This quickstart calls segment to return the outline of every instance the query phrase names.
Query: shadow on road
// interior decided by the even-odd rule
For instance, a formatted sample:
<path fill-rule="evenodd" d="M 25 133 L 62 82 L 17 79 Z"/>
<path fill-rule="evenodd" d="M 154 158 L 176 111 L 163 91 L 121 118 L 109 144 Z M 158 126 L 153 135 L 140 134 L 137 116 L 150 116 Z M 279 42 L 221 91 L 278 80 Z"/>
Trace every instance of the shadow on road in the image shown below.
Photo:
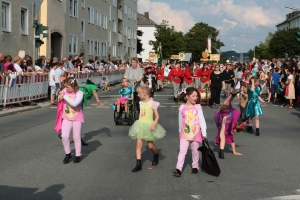
<path fill-rule="evenodd" d="M 147 149 L 142 153 L 142 165 L 144 164 L 146 160 L 148 160 L 152 162 L 153 156 L 153 154 L 151 150 L 146 146 L 145 148 Z M 157 147 L 157 152 L 159 155 L 159 162 L 165 158 L 167 156 L 164 156 L 161 152 L 162 149 L 158 149 Z"/>
<path fill-rule="evenodd" d="M 48 200 L 62 200 L 62 196 L 58 193 L 66 186 L 63 184 L 58 184 L 47 187 L 45 191 L 36 192 L 40 189 L 36 188 L 16 187 L 1 185 L 0 186 L 0 195 L 1 199 L 10 200 L 22 199 L 25 200 L 41 200 L 39 199 Z"/>

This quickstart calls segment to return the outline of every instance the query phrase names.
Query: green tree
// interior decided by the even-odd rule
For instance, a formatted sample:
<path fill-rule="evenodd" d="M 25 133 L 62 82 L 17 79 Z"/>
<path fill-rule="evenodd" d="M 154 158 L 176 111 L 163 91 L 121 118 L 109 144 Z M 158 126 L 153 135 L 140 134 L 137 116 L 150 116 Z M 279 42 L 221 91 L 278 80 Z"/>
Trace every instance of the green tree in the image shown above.
<path fill-rule="evenodd" d="M 210 37 L 211 39 L 211 47 L 212 53 L 218 53 L 218 50 L 223 46 L 225 46 L 223 42 L 222 42 L 216 37 L 219 35 L 219 31 L 215 28 L 210 26 L 209 25 L 202 22 L 195 24 L 184 37 L 186 45 L 186 52 L 192 53 L 193 61 L 197 61 L 196 62 L 200 61 L 200 58 L 202 58 L 202 52 L 205 51 L 207 38 Z"/>
<path fill-rule="evenodd" d="M 221 52 L 220 55 L 220 61 L 218 62 L 222 63 L 226 63 L 227 59 L 228 61 L 229 59 L 226 53 L 225 52 Z"/>
<path fill-rule="evenodd" d="M 176 31 L 174 26 L 170 26 L 168 21 L 164 20 L 163 20 L 161 24 L 154 26 L 156 27 L 156 31 L 154 33 L 155 41 L 149 41 L 149 45 L 153 45 L 153 50 L 157 51 L 158 48 L 160 43 L 161 43 L 162 48 L 161 53 L 162 51 L 162 58 L 165 59 L 170 59 L 171 55 L 176 54 L 180 52 L 185 51 L 185 44 L 183 34 L 182 32 L 178 32 Z"/>
<path fill-rule="evenodd" d="M 299 55 L 300 51 L 300 46 L 296 39 L 298 37 L 295 33 L 300 31 L 300 28 L 292 28 L 294 29 L 282 30 L 276 31 L 276 32 L 270 40 L 269 45 L 269 53 L 274 57 L 279 58 L 284 57 L 284 54 L 287 53 L 291 56 Z"/>
<path fill-rule="evenodd" d="M 264 59 L 272 59 L 273 57 L 269 50 L 269 45 L 271 40 L 273 36 L 272 32 L 269 32 L 268 36 L 266 37 L 264 42 L 262 43 L 261 41 L 259 45 L 254 47 L 255 49 L 255 56 L 254 54 L 254 50 L 250 49 L 248 52 L 250 60 L 254 57 L 258 58 L 259 60 Z"/>

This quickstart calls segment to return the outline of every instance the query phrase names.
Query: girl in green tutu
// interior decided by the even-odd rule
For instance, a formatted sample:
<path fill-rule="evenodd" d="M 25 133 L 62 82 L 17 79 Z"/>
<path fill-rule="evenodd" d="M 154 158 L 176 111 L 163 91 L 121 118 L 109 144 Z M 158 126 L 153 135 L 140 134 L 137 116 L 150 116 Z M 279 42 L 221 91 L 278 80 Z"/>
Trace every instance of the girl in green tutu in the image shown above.
<path fill-rule="evenodd" d="M 155 102 L 150 96 L 150 88 L 146 86 L 139 86 L 137 89 L 138 95 L 142 101 L 140 101 L 140 111 L 139 120 L 135 121 L 135 122 L 131 127 L 129 131 L 129 135 L 132 139 L 136 139 L 136 151 L 137 165 L 132 170 L 132 172 L 136 172 L 142 170 L 141 161 L 141 152 L 143 140 L 147 141 L 148 148 L 153 152 L 153 157 L 152 166 L 156 166 L 158 163 L 159 153 L 158 155 L 157 150 L 153 142 L 164 137 L 166 132 L 164 128 L 158 123 L 159 118 L 159 114 L 157 109 L 159 105 L 159 102 Z M 153 112 L 155 116 L 155 120 L 153 120 Z"/>

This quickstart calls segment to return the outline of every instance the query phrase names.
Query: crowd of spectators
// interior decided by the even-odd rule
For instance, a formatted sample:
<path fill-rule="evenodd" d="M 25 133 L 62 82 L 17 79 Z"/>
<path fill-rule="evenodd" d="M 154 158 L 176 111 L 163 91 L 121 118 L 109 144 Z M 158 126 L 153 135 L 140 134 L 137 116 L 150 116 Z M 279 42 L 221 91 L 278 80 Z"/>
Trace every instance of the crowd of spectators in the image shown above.
<path fill-rule="evenodd" d="M 119 60 L 111 60 L 107 61 L 101 60 L 97 57 L 91 58 L 86 62 L 84 60 L 84 54 L 70 56 L 67 58 L 65 57 L 60 60 L 56 57 L 49 59 L 44 56 L 39 56 L 39 58 L 34 62 L 31 56 L 26 54 L 23 56 L 15 56 L 14 58 L 10 55 L 4 55 L 4 53 L 0 52 L 0 77 L 4 78 L 6 76 L 13 74 L 25 76 L 29 78 L 33 75 L 49 74 L 49 96 L 52 104 L 54 104 L 54 100 L 53 95 L 50 95 L 55 86 L 55 93 L 62 88 L 64 78 L 69 76 L 73 73 L 81 72 L 82 73 L 91 72 L 106 73 L 104 74 L 120 71 L 120 72 L 124 71 L 129 67 L 129 63 Z M 7 105 L 7 108 L 18 106 L 22 106 L 26 103 L 17 103 L 19 104 Z M 103 81 L 105 90 L 109 90 L 109 85 L 104 79 Z M 36 102 L 30 102 L 29 105 L 36 105 Z"/>

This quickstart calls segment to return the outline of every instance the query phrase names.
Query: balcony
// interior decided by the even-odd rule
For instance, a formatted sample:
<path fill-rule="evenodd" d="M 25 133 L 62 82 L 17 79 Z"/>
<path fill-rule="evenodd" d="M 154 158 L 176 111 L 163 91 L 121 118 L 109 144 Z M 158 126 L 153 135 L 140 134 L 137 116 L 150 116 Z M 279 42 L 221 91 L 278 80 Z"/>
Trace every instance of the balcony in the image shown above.
<path fill-rule="evenodd" d="M 119 8 L 118 10 L 118 18 L 119 20 L 123 20 L 123 13 Z"/>
<path fill-rule="evenodd" d="M 123 34 L 122 33 L 118 33 L 117 37 L 118 41 L 118 43 L 123 43 Z"/>

